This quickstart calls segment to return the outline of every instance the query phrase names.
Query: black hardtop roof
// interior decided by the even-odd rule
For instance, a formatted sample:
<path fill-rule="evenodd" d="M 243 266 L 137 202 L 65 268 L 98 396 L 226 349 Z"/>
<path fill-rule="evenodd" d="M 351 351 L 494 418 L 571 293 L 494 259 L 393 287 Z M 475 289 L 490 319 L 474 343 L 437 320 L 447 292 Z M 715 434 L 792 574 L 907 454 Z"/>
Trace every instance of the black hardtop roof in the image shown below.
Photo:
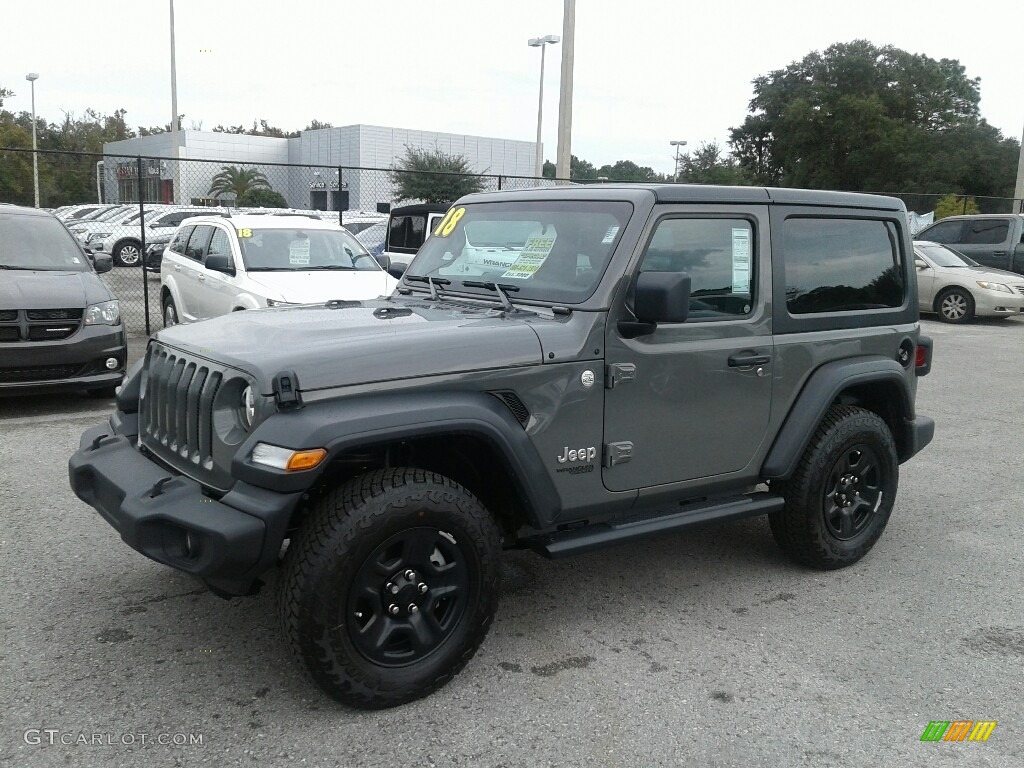
<path fill-rule="evenodd" d="M 461 198 L 463 202 L 488 202 L 521 201 L 525 199 L 556 200 L 621 200 L 634 201 L 653 195 L 655 203 L 750 203 L 849 207 L 901 211 L 906 210 L 903 202 L 897 198 L 862 193 L 781 188 L 684 184 L 586 184 L 478 193 Z"/>

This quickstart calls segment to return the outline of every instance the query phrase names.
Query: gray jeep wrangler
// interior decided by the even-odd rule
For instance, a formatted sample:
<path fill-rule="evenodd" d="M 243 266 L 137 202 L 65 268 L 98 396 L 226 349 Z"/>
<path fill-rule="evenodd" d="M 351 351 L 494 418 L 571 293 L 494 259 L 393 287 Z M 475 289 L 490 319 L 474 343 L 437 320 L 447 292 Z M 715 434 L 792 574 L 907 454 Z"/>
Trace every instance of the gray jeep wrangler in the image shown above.
<path fill-rule="evenodd" d="M 915 413 L 916 379 L 931 367 L 931 342 L 920 335 L 913 258 L 904 205 L 886 197 L 786 189 L 600 185 L 471 195 L 455 203 L 413 260 L 394 295 L 376 300 L 245 312 L 161 331 L 126 379 L 109 422 L 87 431 L 70 462 L 70 485 L 141 554 L 198 577 L 220 596 L 251 594 L 265 572 L 280 563 L 280 621 L 294 653 L 316 683 L 336 700 L 361 708 L 389 707 L 427 695 L 449 681 L 480 647 L 496 610 L 502 548 L 527 547 L 554 558 L 702 524 L 764 514 L 781 549 L 805 566 L 829 570 L 854 564 L 876 544 L 894 507 L 899 466 L 930 442 L 935 423 Z"/>

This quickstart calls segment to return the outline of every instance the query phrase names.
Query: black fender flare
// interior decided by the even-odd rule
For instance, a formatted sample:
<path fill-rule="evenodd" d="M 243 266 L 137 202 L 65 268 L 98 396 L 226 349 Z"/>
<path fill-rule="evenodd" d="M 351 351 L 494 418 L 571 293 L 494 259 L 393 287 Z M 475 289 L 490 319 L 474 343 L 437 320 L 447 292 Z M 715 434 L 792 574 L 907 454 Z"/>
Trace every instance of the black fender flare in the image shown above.
<path fill-rule="evenodd" d="M 314 486 L 335 457 L 349 450 L 432 436 L 469 435 L 483 439 L 496 449 L 523 505 L 526 518 L 534 526 L 540 521 L 554 519 L 560 506 L 559 497 L 539 455 L 524 429 L 505 404 L 493 395 L 483 392 L 455 391 L 358 395 L 321 403 L 307 400 L 302 408 L 276 413 L 257 426 L 236 453 L 232 463 L 232 477 L 250 484 L 282 492 L 304 491 Z M 315 470 L 290 473 L 251 463 L 250 457 L 257 441 L 298 450 L 324 447 L 329 455 Z"/>
<path fill-rule="evenodd" d="M 812 373 L 791 408 L 762 466 L 761 476 L 766 479 L 786 479 L 791 475 L 822 419 L 841 392 L 855 386 L 876 383 L 894 384 L 901 394 L 900 413 L 904 424 L 912 424 L 914 417 L 914 406 L 907 382 L 908 372 L 895 360 L 879 355 L 872 355 L 851 359 L 839 360 L 824 364 Z M 900 434 L 893 434 L 899 446 L 904 436 Z"/>

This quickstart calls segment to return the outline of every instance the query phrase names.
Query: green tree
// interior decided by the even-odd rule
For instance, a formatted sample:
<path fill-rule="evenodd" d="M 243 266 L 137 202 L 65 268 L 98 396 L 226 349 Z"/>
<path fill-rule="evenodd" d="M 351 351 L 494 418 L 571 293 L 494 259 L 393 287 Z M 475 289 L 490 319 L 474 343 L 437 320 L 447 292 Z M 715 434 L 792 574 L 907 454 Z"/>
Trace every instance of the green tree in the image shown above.
<path fill-rule="evenodd" d="M 250 190 L 259 188 L 270 189 L 270 185 L 265 175 L 259 169 L 236 166 L 225 166 L 213 177 L 208 194 L 211 194 L 218 198 L 230 194 L 234 196 L 236 200 L 242 197 Z"/>
<path fill-rule="evenodd" d="M 941 219 L 952 215 L 967 214 L 975 214 L 979 213 L 979 209 L 974 198 L 957 197 L 956 195 L 950 194 L 939 199 L 936 204 L 934 214 L 934 220 L 937 221 Z"/>
<path fill-rule="evenodd" d="M 808 54 L 800 61 L 755 79 L 749 114 L 741 126 L 731 130 L 730 145 L 740 165 L 758 184 L 887 192 L 924 192 L 939 188 L 1005 195 L 1012 189 L 1012 163 L 1002 164 L 1017 145 L 979 117 L 980 88 L 978 78 L 968 78 L 959 60 L 937 60 L 890 46 L 878 47 L 863 39 Z"/>
<path fill-rule="evenodd" d="M 466 158 L 459 155 L 449 155 L 438 149 L 429 150 L 406 146 L 405 156 L 398 161 L 390 174 L 390 179 L 396 186 L 394 200 L 417 200 L 430 203 L 451 203 L 460 197 L 483 189 L 483 179 L 472 171 Z"/>
<path fill-rule="evenodd" d="M 605 177 L 612 181 L 627 181 L 646 182 L 663 180 L 663 178 L 650 167 L 640 166 L 630 160 L 620 160 L 613 164 L 606 164 L 597 169 L 595 177 Z"/>
<path fill-rule="evenodd" d="M 244 207 L 281 208 L 289 208 L 288 203 L 281 193 L 268 188 L 260 188 L 250 188 L 237 198 L 237 205 Z"/>
<path fill-rule="evenodd" d="M 680 155 L 678 181 L 686 183 L 724 185 L 731 186 L 748 185 L 752 184 L 749 173 L 742 168 L 734 157 L 723 153 L 717 142 L 703 142 L 694 152 Z"/>
<path fill-rule="evenodd" d="M 580 158 L 575 155 L 570 155 L 570 179 L 583 181 L 588 180 L 596 180 L 599 174 L 597 168 L 590 162 Z M 542 178 L 556 178 L 556 165 L 549 161 L 545 161 L 542 167 Z"/>

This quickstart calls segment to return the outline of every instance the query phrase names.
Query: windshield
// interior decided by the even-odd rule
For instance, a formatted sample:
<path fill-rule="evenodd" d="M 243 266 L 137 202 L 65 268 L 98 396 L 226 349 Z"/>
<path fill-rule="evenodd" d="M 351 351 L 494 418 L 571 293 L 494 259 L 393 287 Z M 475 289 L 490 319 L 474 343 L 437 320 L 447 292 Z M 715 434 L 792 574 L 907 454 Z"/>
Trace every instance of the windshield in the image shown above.
<path fill-rule="evenodd" d="M 583 302 L 594 292 L 632 212 L 631 204 L 624 202 L 582 201 L 531 201 L 476 204 L 452 208 L 437 225 L 410 265 L 407 275 L 441 277 L 451 280 L 449 290 L 466 291 L 494 296 L 492 290 L 464 283 L 494 282 L 517 288 L 514 298 L 569 303 Z"/>
<path fill-rule="evenodd" d="M 939 245 L 917 245 L 918 249 L 933 262 L 934 266 L 945 268 L 964 268 L 976 265 L 977 263 L 946 247 Z"/>
<path fill-rule="evenodd" d="M 0 215 L 0 269 L 18 269 L 52 271 L 88 271 L 90 267 L 74 239 L 55 218 L 31 215 Z"/>
<path fill-rule="evenodd" d="M 379 271 L 380 265 L 353 236 L 342 230 L 306 229 L 299 226 L 293 228 L 239 228 L 238 236 L 244 263 L 248 271 L 279 271 L 340 270 Z"/>
<path fill-rule="evenodd" d="M 126 213 L 128 209 L 125 207 L 121 207 L 117 208 L 114 208 L 104 212 L 95 217 L 90 219 L 93 221 L 108 221 Z"/>

